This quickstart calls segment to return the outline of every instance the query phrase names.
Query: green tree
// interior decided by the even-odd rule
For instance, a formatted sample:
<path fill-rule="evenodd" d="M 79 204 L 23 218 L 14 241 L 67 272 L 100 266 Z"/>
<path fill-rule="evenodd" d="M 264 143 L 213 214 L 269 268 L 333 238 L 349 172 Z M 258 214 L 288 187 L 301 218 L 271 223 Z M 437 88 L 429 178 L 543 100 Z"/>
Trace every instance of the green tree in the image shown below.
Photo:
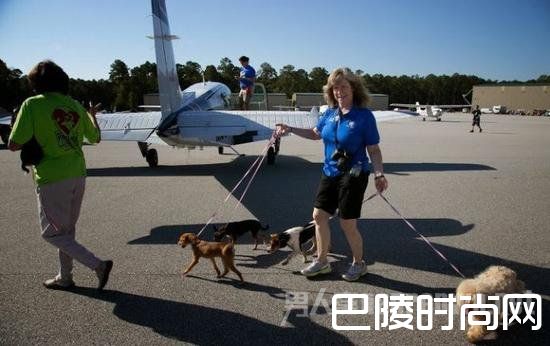
<path fill-rule="evenodd" d="M 141 65 L 133 68 L 130 70 L 129 97 L 129 104 L 132 110 L 137 110 L 139 105 L 143 104 L 143 95 L 149 93 L 158 92 L 157 73 L 156 64 L 148 61 Z"/>
<path fill-rule="evenodd" d="M 328 77 L 329 75 L 328 71 L 324 68 L 320 67 L 314 67 L 309 74 L 310 81 L 309 86 L 309 90 L 307 91 L 314 92 L 322 92 L 322 88 L 327 82 Z"/>
<path fill-rule="evenodd" d="M 116 94 L 113 106 L 115 110 L 121 111 L 122 110 L 126 110 L 130 108 L 130 76 L 129 72 L 128 67 L 122 60 L 117 59 L 110 65 L 111 69 L 109 75 L 109 80 L 113 83 L 114 87 L 115 94 Z"/>
<path fill-rule="evenodd" d="M 187 61 L 185 65 L 176 64 L 176 68 L 180 85 L 182 89 L 185 89 L 193 84 L 197 83 L 202 81 L 202 69 L 200 64 L 191 61 Z"/>
<path fill-rule="evenodd" d="M 222 82 L 230 88 L 232 92 L 238 92 L 239 88 L 239 82 L 235 77 L 239 76 L 240 68 L 234 65 L 230 59 L 225 57 L 220 60 L 220 64 L 218 65 L 217 69 L 222 78 Z"/>
<path fill-rule="evenodd" d="M 220 74 L 214 65 L 207 65 L 204 71 L 204 76 L 206 81 L 219 82 L 223 82 L 222 78 Z"/>
<path fill-rule="evenodd" d="M 276 71 L 269 63 L 265 62 L 260 65 L 260 71 L 258 75 L 257 73 L 257 81 L 260 83 L 264 84 L 265 87 L 268 92 L 275 90 L 275 84 L 277 80 L 278 76 Z"/>
<path fill-rule="evenodd" d="M 22 74 L 22 70 L 9 68 L 5 62 L 0 59 L 0 106 L 10 112 L 16 107 L 20 105 L 23 100 L 30 95 L 30 91 L 26 82 L 26 78 Z"/>
<path fill-rule="evenodd" d="M 276 91 L 284 93 L 290 98 L 293 93 L 298 92 L 304 92 L 309 90 L 309 77 L 307 72 L 303 69 L 295 70 L 295 67 L 292 65 L 286 65 L 280 70 L 279 77 L 275 85 Z"/>

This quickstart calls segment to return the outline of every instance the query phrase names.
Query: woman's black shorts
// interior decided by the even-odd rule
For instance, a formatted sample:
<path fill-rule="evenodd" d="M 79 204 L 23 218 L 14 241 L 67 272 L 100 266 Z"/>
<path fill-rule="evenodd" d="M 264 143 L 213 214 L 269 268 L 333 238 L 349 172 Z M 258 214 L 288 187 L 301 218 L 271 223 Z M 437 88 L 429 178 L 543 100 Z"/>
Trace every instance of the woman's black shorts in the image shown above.
<path fill-rule="evenodd" d="M 362 203 L 368 183 L 369 172 L 363 172 L 357 177 L 353 177 L 346 173 L 337 177 L 327 177 L 323 172 L 319 185 L 314 207 L 325 211 L 333 216 L 337 208 L 339 211 L 338 216 L 343 219 L 358 219 L 361 213 Z"/>

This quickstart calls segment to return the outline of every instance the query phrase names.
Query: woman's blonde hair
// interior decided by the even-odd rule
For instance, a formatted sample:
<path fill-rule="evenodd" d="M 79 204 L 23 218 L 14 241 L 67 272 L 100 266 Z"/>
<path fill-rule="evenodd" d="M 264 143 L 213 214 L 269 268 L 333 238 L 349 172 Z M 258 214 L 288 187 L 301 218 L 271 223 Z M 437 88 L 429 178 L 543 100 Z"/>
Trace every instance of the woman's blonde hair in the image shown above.
<path fill-rule="evenodd" d="M 344 79 L 350 83 L 353 93 L 353 102 L 354 106 L 365 108 L 367 107 L 370 101 L 370 97 L 368 91 L 362 78 L 354 73 L 348 68 L 338 68 L 333 70 L 329 76 L 327 82 L 323 87 L 324 96 L 325 100 L 330 107 L 336 107 L 338 103 L 334 96 L 333 91 L 334 85 Z"/>

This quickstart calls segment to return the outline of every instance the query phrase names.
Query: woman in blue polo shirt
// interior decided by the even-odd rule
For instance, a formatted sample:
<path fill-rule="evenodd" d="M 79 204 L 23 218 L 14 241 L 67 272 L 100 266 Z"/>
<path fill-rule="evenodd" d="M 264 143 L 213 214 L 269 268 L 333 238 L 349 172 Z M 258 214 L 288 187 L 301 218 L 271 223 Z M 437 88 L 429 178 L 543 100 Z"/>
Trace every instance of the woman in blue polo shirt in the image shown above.
<path fill-rule="evenodd" d="M 332 272 L 327 257 L 330 241 L 329 217 L 338 209 L 340 223 L 352 252 L 353 262 L 347 272 L 341 276 L 346 280 L 354 281 L 367 273 L 367 267 L 363 259 L 363 241 L 357 227 L 357 220 L 360 216 L 362 203 L 370 172 L 369 157 L 372 161 L 376 190 L 381 193 L 387 189 L 388 183 L 383 173 L 383 164 L 381 151 L 378 144 L 380 140 L 374 116 L 367 106 L 369 99 L 368 93 L 362 79 L 347 68 L 338 68 L 331 73 L 326 84 L 323 88 L 325 99 L 330 107 L 320 118 L 316 127 L 312 129 L 297 128 L 279 123 L 277 131 L 279 135 L 290 132 L 302 137 L 315 140 L 323 139 L 325 159 L 316 199 L 314 205 L 313 217 L 316 227 L 317 259 L 300 272 L 307 277 Z"/>

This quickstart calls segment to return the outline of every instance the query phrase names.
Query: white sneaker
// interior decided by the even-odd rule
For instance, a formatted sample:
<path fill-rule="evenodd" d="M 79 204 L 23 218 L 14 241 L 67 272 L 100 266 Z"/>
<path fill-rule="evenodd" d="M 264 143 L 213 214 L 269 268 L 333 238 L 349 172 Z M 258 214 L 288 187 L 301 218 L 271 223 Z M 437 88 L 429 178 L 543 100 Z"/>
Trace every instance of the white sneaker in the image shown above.
<path fill-rule="evenodd" d="M 314 276 L 321 274 L 326 274 L 331 272 L 331 268 L 330 263 L 326 262 L 327 263 L 322 263 L 316 260 L 314 260 L 311 264 L 302 270 L 301 269 L 301 274 L 305 276 L 311 277 Z"/>
<path fill-rule="evenodd" d="M 59 289 L 57 290 L 69 289 L 75 286 L 74 280 L 70 279 L 62 279 L 58 274 L 55 278 L 44 281 L 43 284 L 46 288 L 51 289 Z"/>
<path fill-rule="evenodd" d="M 364 261 L 362 261 L 358 263 L 354 263 L 351 265 L 346 273 L 342 275 L 342 278 L 347 281 L 355 281 L 359 279 L 363 275 L 367 274 L 367 266 Z"/>

